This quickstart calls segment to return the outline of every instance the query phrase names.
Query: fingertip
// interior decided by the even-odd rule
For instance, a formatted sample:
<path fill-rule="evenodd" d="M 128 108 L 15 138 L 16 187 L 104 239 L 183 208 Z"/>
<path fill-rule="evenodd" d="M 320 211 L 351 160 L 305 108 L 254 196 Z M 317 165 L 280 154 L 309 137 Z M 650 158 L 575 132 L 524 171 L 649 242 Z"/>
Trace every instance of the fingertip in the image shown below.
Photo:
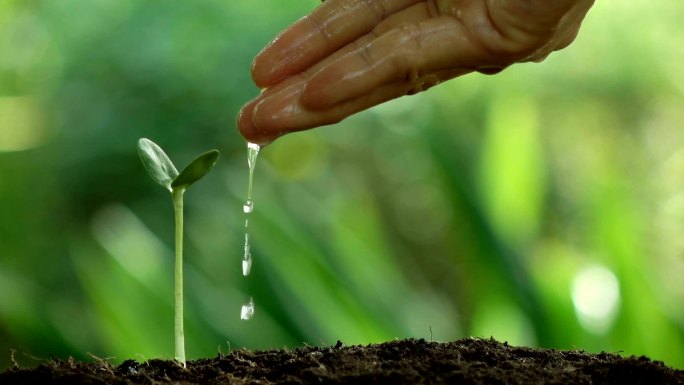
<path fill-rule="evenodd" d="M 259 88 L 265 88 L 274 85 L 278 80 L 274 73 L 276 69 L 271 58 L 272 54 L 267 53 L 272 43 L 271 43 L 259 52 L 255 57 L 252 63 L 251 70 L 251 75 L 254 82 Z"/>
<path fill-rule="evenodd" d="M 283 129 L 282 120 L 282 112 L 279 114 L 274 106 L 268 100 L 274 92 L 263 92 L 263 93 L 243 106 L 238 114 L 236 124 L 239 132 L 247 141 L 264 146 L 270 143 L 277 138 L 288 132 Z M 266 107 L 262 106 L 266 100 Z"/>
<path fill-rule="evenodd" d="M 247 140 L 254 143 L 261 144 L 262 141 L 260 133 L 257 130 L 252 118 L 253 114 L 254 108 L 258 103 L 260 99 L 256 98 L 243 106 L 238 115 L 237 120 L 237 127 L 241 135 Z"/>
<path fill-rule="evenodd" d="M 312 27 L 309 15 L 300 19 L 283 31 L 264 47 L 256 56 L 252 65 L 252 77 L 255 83 L 262 88 L 271 86 L 306 70 L 330 53 L 335 48 L 326 46 L 326 40 L 321 37 L 320 30 Z"/>
<path fill-rule="evenodd" d="M 303 29 L 301 20 L 292 25 L 287 29 L 283 31 L 271 41 L 256 55 L 252 65 L 252 77 L 254 81 L 259 87 L 263 88 L 272 86 L 290 76 L 300 72 L 310 65 L 310 60 L 306 57 L 312 54 L 305 47 L 309 37 Z"/>

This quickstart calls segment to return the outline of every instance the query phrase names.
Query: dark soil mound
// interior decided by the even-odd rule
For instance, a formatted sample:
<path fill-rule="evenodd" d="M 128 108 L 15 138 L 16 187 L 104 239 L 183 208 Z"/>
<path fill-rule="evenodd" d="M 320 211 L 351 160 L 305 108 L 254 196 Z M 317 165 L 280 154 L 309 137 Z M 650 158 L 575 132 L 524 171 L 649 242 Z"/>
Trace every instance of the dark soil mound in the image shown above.
<path fill-rule="evenodd" d="M 188 362 L 186 370 L 173 361 L 153 360 L 144 363 L 128 360 L 115 367 L 105 361 L 88 363 L 56 360 L 45 363 L 34 369 L 11 368 L 0 374 L 0 384 L 256 384 L 548 384 L 684 384 L 684 371 L 668 368 L 662 363 L 643 357 L 623 357 L 611 353 L 590 354 L 579 351 L 563 351 L 514 347 L 491 340 L 466 339 L 448 343 L 429 342 L 422 340 L 402 340 L 365 346 L 344 346 L 340 341 L 336 346 L 327 348 L 307 347 L 288 350 L 252 351 L 240 350 L 214 358 Z"/>

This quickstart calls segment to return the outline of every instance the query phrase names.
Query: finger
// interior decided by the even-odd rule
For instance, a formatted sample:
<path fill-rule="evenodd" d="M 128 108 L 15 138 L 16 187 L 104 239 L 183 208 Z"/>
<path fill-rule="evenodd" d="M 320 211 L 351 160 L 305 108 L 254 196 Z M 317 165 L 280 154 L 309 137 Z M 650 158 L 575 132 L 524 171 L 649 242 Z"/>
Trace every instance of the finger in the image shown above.
<path fill-rule="evenodd" d="M 330 124 L 336 123 L 353 114 L 388 100 L 404 95 L 408 89 L 408 85 L 399 83 L 378 88 L 370 94 L 356 100 L 338 105 L 328 110 L 320 111 L 313 111 L 305 109 L 299 102 L 291 103 L 291 98 L 298 99 L 303 88 L 303 83 L 299 88 L 280 93 L 270 98 L 265 99 L 258 103 L 252 111 L 252 131 L 247 133 L 246 137 L 269 142 L 284 134 L 299 131 Z"/>
<path fill-rule="evenodd" d="M 266 128 L 256 126 L 253 119 L 255 107 L 262 101 L 266 99 L 274 100 L 273 96 L 280 93 L 282 94 L 281 99 L 286 98 L 285 94 L 292 96 L 292 93 L 287 90 L 297 87 L 301 88 L 304 83 L 304 78 L 300 75 L 296 75 L 285 80 L 273 87 L 264 90 L 261 94 L 244 105 L 238 113 L 237 123 L 237 127 L 243 137 L 249 141 L 261 145 L 266 145 L 276 138 L 281 135 L 281 133 L 269 131 L 270 127 L 266 126 Z M 299 101 L 296 99 L 291 99 L 290 103 L 294 106 Z"/>
<path fill-rule="evenodd" d="M 462 24 L 450 16 L 441 16 L 396 28 L 326 65 L 308 81 L 302 96 L 302 104 L 311 109 L 327 109 L 339 103 L 357 98 L 384 84 L 405 80 L 410 81 L 418 79 L 427 74 L 443 70 L 462 68 L 476 68 L 489 64 L 495 64 L 496 59 L 491 56 L 490 52 L 472 40 Z"/>
<path fill-rule="evenodd" d="M 284 31 L 270 43 L 255 59 L 252 69 L 252 76 L 256 84 L 262 88 L 270 86 L 287 77 L 300 72 L 371 30 L 386 17 L 422 0 L 328 0 L 308 15 L 298 21 Z"/>
<path fill-rule="evenodd" d="M 341 48 L 330 55 L 323 61 L 317 63 L 313 66 L 298 74 L 282 81 L 272 87 L 267 88 L 256 98 L 245 104 L 241 109 L 238 115 L 237 126 L 242 135 L 247 139 L 255 143 L 262 145 L 267 144 L 259 141 L 265 140 L 269 142 L 277 137 L 274 132 L 263 132 L 263 128 L 257 128 L 252 121 L 252 117 L 254 108 L 260 101 L 291 86 L 296 83 L 303 85 L 303 81 L 309 78 L 324 66 L 326 62 L 334 60 L 356 49 L 357 45 L 364 45 L 377 38 L 376 34 L 381 34 L 414 17 L 406 9 L 384 20 L 379 24 L 369 33 L 357 39 L 353 44 L 349 44 Z M 291 103 L 299 103 L 299 100 L 291 100 Z M 271 125 L 264 129 L 267 131 Z M 286 99 L 284 97 L 279 100 Z"/>
<path fill-rule="evenodd" d="M 276 86 L 278 90 L 265 97 L 261 97 L 244 107 L 238 125 L 243 136 L 249 140 L 260 144 L 269 142 L 286 133 L 304 130 L 324 125 L 336 123 L 351 115 L 379 104 L 398 97 L 423 91 L 441 82 L 470 72 L 466 69 L 440 71 L 425 76 L 418 82 L 402 81 L 382 86 L 363 96 L 354 100 L 343 103 L 326 110 L 309 110 L 301 104 L 300 99 L 305 83 L 303 78 L 284 87 L 280 84 Z M 252 119 L 246 119 L 249 113 Z"/>

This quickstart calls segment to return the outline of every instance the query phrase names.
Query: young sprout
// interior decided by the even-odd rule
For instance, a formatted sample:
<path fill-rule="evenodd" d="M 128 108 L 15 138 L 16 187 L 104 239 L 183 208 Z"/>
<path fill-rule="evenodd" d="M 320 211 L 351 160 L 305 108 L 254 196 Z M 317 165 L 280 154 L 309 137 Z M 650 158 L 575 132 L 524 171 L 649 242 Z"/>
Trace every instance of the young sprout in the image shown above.
<path fill-rule="evenodd" d="M 138 151 L 144 167 L 152 179 L 170 192 L 173 200 L 175 220 L 175 359 L 185 367 L 185 356 L 183 322 L 183 272 L 182 268 L 183 246 L 183 195 L 188 187 L 206 175 L 214 165 L 220 153 L 215 149 L 204 153 L 196 158 L 179 174 L 173 163 L 160 147 L 148 139 L 143 138 L 138 141 Z"/>

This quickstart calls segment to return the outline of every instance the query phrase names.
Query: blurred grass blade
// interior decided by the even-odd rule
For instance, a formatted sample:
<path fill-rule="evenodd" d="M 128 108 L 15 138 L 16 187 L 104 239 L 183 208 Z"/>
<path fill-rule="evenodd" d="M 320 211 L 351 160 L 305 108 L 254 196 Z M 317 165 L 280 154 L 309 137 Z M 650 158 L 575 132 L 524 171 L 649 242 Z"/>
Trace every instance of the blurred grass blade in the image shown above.
<path fill-rule="evenodd" d="M 171 184 L 171 188 L 174 189 L 183 186 L 187 187 L 199 180 L 209 172 L 216 162 L 219 156 L 219 152 L 216 150 L 211 150 L 199 156 L 189 164 Z"/>
<path fill-rule="evenodd" d="M 142 163 L 149 175 L 154 181 L 170 191 L 172 190 L 172 182 L 179 176 L 178 172 L 172 162 L 160 147 L 150 140 L 142 137 L 138 142 L 138 150 Z"/>

